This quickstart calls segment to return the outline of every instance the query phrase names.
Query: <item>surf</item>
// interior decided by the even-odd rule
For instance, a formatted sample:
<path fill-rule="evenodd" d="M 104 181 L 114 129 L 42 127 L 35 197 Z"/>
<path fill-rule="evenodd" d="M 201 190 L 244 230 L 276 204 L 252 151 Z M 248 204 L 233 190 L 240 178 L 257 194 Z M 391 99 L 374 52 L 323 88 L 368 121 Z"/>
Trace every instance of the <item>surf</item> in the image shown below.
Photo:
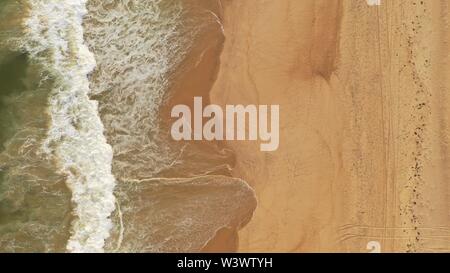
<path fill-rule="evenodd" d="M 59 168 L 59 172 L 66 176 L 66 183 L 72 194 L 73 214 L 71 233 L 66 247 L 68 252 L 103 252 L 106 239 L 110 236 L 110 231 L 112 227 L 110 216 L 115 209 L 115 198 L 113 193 L 116 182 L 111 170 L 113 154 L 111 146 L 107 142 L 103 134 L 104 128 L 99 116 L 97 102 L 89 98 L 90 89 L 88 76 L 96 66 L 94 55 L 90 52 L 84 41 L 83 19 L 87 12 L 86 7 L 87 0 L 75 0 L 55 1 L 33 0 L 27 2 L 28 10 L 23 22 L 23 37 L 17 42 L 20 49 L 28 54 L 31 61 L 39 64 L 42 68 L 42 83 L 51 81 L 53 85 L 48 102 L 48 110 L 51 120 L 47 137 L 43 143 L 42 152 L 50 158 L 56 161 Z"/>

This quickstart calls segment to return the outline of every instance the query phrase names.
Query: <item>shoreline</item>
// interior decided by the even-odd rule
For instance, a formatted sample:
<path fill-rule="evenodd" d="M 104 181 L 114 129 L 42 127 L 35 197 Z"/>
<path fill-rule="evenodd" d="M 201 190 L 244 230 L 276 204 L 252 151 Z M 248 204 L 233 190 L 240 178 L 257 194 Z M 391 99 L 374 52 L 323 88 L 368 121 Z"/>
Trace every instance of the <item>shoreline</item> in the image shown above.
<path fill-rule="evenodd" d="M 202 97 L 204 106 L 209 104 L 209 93 L 216 80 L 220 66 L 220 56 L 223 50 L 224 38 L 220 21 L 205 28 L 194 42 L 192 47 L 182 63 L 176 68 L 172 75 L 171 85 L 168 92 L 169 96 L 167 103 L 163 104 L 159 114 L 163 117 L 170 117 L 170 112 L 173 107 L 180 104 L 187 105 L 193 108 L 194 102 L 194 97 Z M 216 184 L 215 180 L 221 177 L 229 179 L 231 183 L 242 184 L 242 190 L 246 192 L 253 192 L 249 186 L 243 187 L 248 183 L 238 178 L 233 178 L 229 170 L 232 159 L 227 156 L 221 156 L 225 151 L 222 142 L 199 141 L 189 145 L 190 153 L 197 154 L 198 160 L 202 161 L 206 161 L 214 159 L 218 156 L 218 163 L 224 165 L 217 170 L 205 175 L 192 174 L 194 178 L 205 178 L 210 180 L 212 184 Z M 213 253 L 217 253 L 236 252 L 238 248 L 238 235 L 237 231 L 248 223 L 251 218 L 251 212 L 250 215 L 241 215 L 236 218 L 236 221 L 225 226 L 220 227 L 215 231 L 215 235 L 206 242 L 200 252 Z M 196 2 L 195 6 L 189 7 L 194 10 L 210 11 L 212 16 L 216 17 L 219 21 L 221 14 L 221 8 L 220 1 L 215 2 L 209 0 Z M 253 212 L 254 209 L 246 206 L 252 202 L 242 200 L 244 207 L 234 213 L 241 213 L 246 211 Z M 161 128 L 168 128 L 173 120 L 169 120 L 162 118 Z M 162 175 L 171 177 L 173 170 L 170 170 Z M 192 177 L 180 178 L 187 181 L 192 180 Z M 256 196 L 252 198 L 256 201 Z M 193 163 L 202 163 L 197 161 Z"/>

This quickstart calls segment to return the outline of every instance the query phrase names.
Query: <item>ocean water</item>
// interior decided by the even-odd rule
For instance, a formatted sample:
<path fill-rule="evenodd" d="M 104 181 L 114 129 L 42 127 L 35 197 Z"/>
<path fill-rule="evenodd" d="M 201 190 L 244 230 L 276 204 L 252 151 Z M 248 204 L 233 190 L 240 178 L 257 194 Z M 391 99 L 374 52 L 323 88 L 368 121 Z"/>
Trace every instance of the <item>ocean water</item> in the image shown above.
<path fill-rule="evenodd" d="M 241 180 L 223 176 L 223 170 L 230 169 L 231 153 L 214 145 L 200 149 L 195 145 L 175 143 L 169 139 L 160 111 L 171 95 L 169 91 L 177 70 L 203 30 L 218 22 L 218 16 L 210 11 L 189 7 L 189 1 L 177 0 L 60 0 L 5 0 L 0 3 L 0 246 L 0 252 L 112 252 L 199 251 L 217 230 L 248 216 L 255 204 L 252 190 Z"/>
<path fill-rule="evenodd" d="M 182 28 L 182 22 L 183 10 L 182 1 L 155 0 L 151 1 L 109 1 L 93 0 L 88 3 L 89 13 L 85 19 L 84 23 L 86 31 L 86 42 L 95 54 L 97 62 L 97 69 L 91 78 L 91 92 L 100 102 L 100 112 L 106 128 L 106 134 L 115 152 L 114 166 L 122 180 L 152 177 L 163 169 L 170 165 L 176 156 L 167 145 L 161 145 L 159 129 L 158 111 L 165 97 L 170 80 L 168 76 L 170 71 L 181 61 L 189 46 L 189 37 L 184 35 Z"/>
<path fill-rule="evenodd" d="M 26 252 L 30 251 L 53 252 L 65 251 L 70 229 L 71 213 L 70 193 L 66 186 L 64 177 L 58 170 L 54 161 L 48 160 L 42 151 L 41 145 L 46 138 L 50 120 L 47 104 L 54 79 L 42 80 L 43 66 L 35 61 L 18 46 L 23 34 L 21 15 L 26 12 L 26 3 L 15 1 L 2 1 L 0 5 L 0 140 L 0 250 L 4 252 Z"/>
<path fill-rule="evenodd" d="M 21 23 L 21 33 L 16 37 L 12 37 L 7 41 L 9 49 L 26 55 L 27 62 L 33 65 L 40 78 L 35 86 L 48 92 L 46 101 L 41 105 L 46 108 L 41 115 L 45 120 L 47 129 L 43 140 L 28 140 L 18 149 L 25 149 L 24 144 L 34 148 L 34 142 L 39 142 L 39 146 L 37 153 L 41 162 L 53 162 L 56 166 L 56 172 L 65 177 L 65 182 L 70 191 L 74 217 L 70 237 L 67 246 L 67 251 L 82 252 L 98 252 L 103 250 L 104 242 L 108 237 L 112 224 L 109 216 L 115 208 L 115 199 L 113 194 L 115 179 L 111 173 L 112 151 L 103 134 L 103 125 L 98 115 L 97 103 L 89 98 L 89 86 L 88 75 L 95 67 L 95 58 L 84 43 L 82 20 L 87 11 L 85 5 L 87 1 L 32 1 L 26 2 L 20 7 L 25 15 Z M 35 95 L 32 89 L 29 94 Z"/>

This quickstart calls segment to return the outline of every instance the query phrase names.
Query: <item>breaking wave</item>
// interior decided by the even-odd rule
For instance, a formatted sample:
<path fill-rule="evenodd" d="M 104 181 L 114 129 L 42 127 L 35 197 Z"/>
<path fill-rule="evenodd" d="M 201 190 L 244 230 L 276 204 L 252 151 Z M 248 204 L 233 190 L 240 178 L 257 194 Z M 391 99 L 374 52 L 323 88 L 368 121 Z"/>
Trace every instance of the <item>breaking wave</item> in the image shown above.
<path fill-rule="evenodd" d="M 42 68 L 41 82 L 52 81 L 53 85 L 49 100 L 49 112 L 51 119 L 47 138 L 44 142 L 43 151 L 50 157 L 56 160 L 61 171 L 66 177 L 66 182 L 72 193 L 73 210 L 74 218 L 72 225 L 71 236 L 67 244 L 67 250 L 73 252 L 102 252 L 106 240 L 109 236 L 112 225 L 110 217 L 115 208 L 115 198 L 113 194 L 115 183 L 111 170 L 113 153 L 103 134 L 104 128 L 99 116 L 97 103 L 89 98 L 89 87 L 88 74 L 92 72 L 96 64 L 93 54 L 88 49 L 84 42 L 83 33 L 83 18 L 87 12 L 86 7 L 86 0 L 71 0 L 59 1 L 31 0 L 27 2 L 28 12 L 23 22 L 24 30 L 24 35 L 19 43 L 19 48 L 27 52 L 31 61 L 39 64 Z"/>

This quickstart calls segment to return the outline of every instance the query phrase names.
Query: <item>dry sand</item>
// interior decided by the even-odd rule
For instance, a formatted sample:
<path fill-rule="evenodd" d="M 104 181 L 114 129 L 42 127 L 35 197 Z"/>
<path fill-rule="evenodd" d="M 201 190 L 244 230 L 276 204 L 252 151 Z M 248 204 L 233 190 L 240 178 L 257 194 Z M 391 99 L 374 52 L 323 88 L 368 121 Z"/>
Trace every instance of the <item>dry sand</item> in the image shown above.
<path fill-rule="evenodd" d="M 235 151 L 237 162 L 232 174 L 245 180 L 255 189 L 259 202 L 252 220 L 239 234 L 239 250 L 245 252 L 315 252 L 332 251 L 367 252 L 368 241 L 379 241 L 383 252 L 428 251 L 450 251 L 449 155 L 450 121 L 449 37 L 450 3 L 446 0 L 413 1 L 383 0 L 381 7 L 369 7 L 365 0 L 268 0 L 223 0 L 223 21 L 226 38 L 220 60 L 220 71 L 210 94 L 211 102 L 219 104 L 280 104 L 280 149 L 272 153 L 259 152 L 259 143 L 230 141 L 226 144 Z"/>

